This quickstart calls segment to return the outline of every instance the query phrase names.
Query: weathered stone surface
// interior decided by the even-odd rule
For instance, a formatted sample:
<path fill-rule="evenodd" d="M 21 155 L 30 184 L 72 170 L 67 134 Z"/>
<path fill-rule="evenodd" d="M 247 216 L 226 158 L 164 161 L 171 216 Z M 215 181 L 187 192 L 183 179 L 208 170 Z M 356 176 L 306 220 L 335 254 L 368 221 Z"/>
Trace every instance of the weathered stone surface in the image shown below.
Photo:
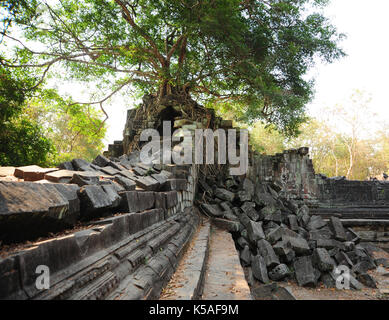
<path fill-rule="evenodd" d="M 125 188 L 126 191 L 131 191 L 135 190 L 136 186 L 136 183 L 133 181 L 129 179 L 122 176 L 115 176 L 114 181 L 121 185 L 121 186 Z"/>
<path fill-rule="evenodd" d="M 326 226 L 328 224 L 321 218 L 323 217 L 317 216 L 311 216 L 311 217 L 308 224 L 307 225 L 307 229 L 311 231 L 313 230 L 317 230 L 322 228 Z"/>
<path fill-rule="evenodd" d="M 283 228 L 278 226 L 276 228 L 269 230 L 271 231 L 267 233 L 266 238 L 271 244 L 275 244 L 277 242 L 282 238 L 283 232 Z"/>
<path fill-rule="evenodd" d="M 72 179 L 68 182 L 71 184 L 75 184 L 81 187 L 85 185 L 97 185 L 99 182 L 99 177 L 97 176 L 84 176 L 77 173 L 74 173 Z"/>
<path fill-rule="evenodd" d="M 222 200 L 233 202 L 235 198 L 235 194 L 234 193 L 222 188 L 217 188 L 215 191 L 215 196 Z"/>
<path fill-rule="evenodd" d="M 337 252 L 334 256 L 335 260 L 337 261 L 338 265 L 342 265 L 346 266 L 351 267 L 354 265 L 352 261 L 350 259 L 347 254 L 346 254 L 342 251 L 340 251 L 337 247 Z"/>
<path fill-rule="evenodd" d="M 94 160 L 92 163 L 93 164 L 103 168 L 104 167 L 108 166 L 108 165 L 111 161 L 111 160 L 101 155 L 98 155 Z"/>
<path fill-rule="evenodd" d="M 58 169 L 63 170 L 75 171 L 75 170 L 71 162 L 69 161 L 61 163 L 58 167 Z"/>
<path fill-rule="evenodd" d="M 50 191 L 53 188 L 57 190 L 69 203 L 69 213 L 72 217 L 73 216 L 71 224 L 72 226 L 76 221 L 80 213 L 80 200 L 78 197 L 78 192 L 80 188 L 78 186 L 69 184 L 51 184 L 46 186 Z"/>
<path fill-rule="evenodd" d="M 141 169 L 138 165 L 134 167 L 132 168 L 134 169 L 132 169 L 135 174 L 141 176 L 145 176 L 147 174 L 147 170 L 146 170 L 142 168 Z"/>
<path fill-rule="evenodd" d="M 259 213 L 255 210 L 255 203 L 253 202 L 245 202 L 242 206 L 241 208 L 244 213 L 252 220 L 254 221 L 258 221 L 261 217 Z"/>
<path fill-rule="evenodd" d="M 100 167 L 100 171 L 104 173 L 112 176 L 117 175 L 120 171 L 111 167 L 112 166 L 106 166 L 101 168 Z"/>
<path fill-rule="evenodd" d="M 329 250 L 334 248 L 338 248 L 343 251 L 345 250 L 345 246 L 340 242 L 333 239 L 321 239 L 317 240 L 317 247 L 322 247 Z"/>
<path fill-rule="evenodd" d="M 105 192 L 101 186 L 88 185 L 81 188 L 79 192 L 79 197 L 81 200 L 81 219 L 85 220 L 88 219 L 100 216 L 104 212 L 108 213 L 111 210 L 113 203 L 109 196 Z"/>
<path fill-rule="evenodd" d="M 267 267 L 269 268 L 273 268 L 280 264 L 279 258 L 278 258 L 269 242 L 263 239 L 257 242 L 258 253 L 264 258 Z"/>
<path fill-rule="evenodd" d="M 252 257 L 251 264 L 253 275 L 255 278 L 265 284 L 269 283 L 270 282 L 267 271 L 266 264 L 266 263 L 263 257 L 259 255 Z"/>
<path fill-rule="evenodd" d="M 77 219 L 79 212 L 76 199 L 73 199 L 71 195 L 71 187 L 61 192 L 56 188 L 50 184 L 39 184 L 28 182 L 0 182 L 0 239 L 6 242 L 23 240 L 42 235 L 48 232 L 58 231 L 65 227 L 71 227 Z M 70 198 L 71 205 L 67 198 Z"/>
<path fill-rule="evenodd" d="M 72 164 L 76 171 L 94 171 L 91 168 L 91 163 L 82 159 L 73 159 L 72 162 Z"/>
<path fill-rule="evenodd" d="M 376 267 L 375 265 L 368 261 L 364 260 L 364 261 L 359 262 L 353 266 L 352 270 L 357 274 L 362 274 L 367 273 L 367 271 L 375 269 Z"/>
<path fill-rule="evenodd" d="M 333 238 L 333 233 L 327 228 L 325 227 L 320 230 L 316 230 L 312 231 L 309 232 L 309 240 L 313 240 L 316 241 L 320 239 L 328 240 Z"/>
<path fill-rule="evenodd" d="M 150 209 L 154 208 L 155 204 L 155 192 L 139 191 L 128 191 L 121 194 L 122 198 L 122 208 L 128 212 L 141 212 Z M 161 208 L 166 208 L 166 206 L 162 206 Z"/>
<path fill-rule="evenodd" d="M 331 272 L 334 268 L 336 264 L 335 262 L 330 256 L 328 252 L 325 248 L 318 248 L 314 250 L 312 259 L 314 264 L 320 271 L 325 272 Z"/>
<path fill-rule="evenodd" d="M 171 208 L 177 205 L 178 203 L 178 193 L 175 191 L 165 192 L 166 196 L 166 200 L 167 208 Z"/>
<path fill-rule="evenodd" d="M 208 214 L 211 216 L 216 217 L 221 217 L 223 216 L 223 212 L 220 210 L 218 205 L 206 204 L 201 204 L 201 208 Z"/>
<path fill-rule="evenodd" d="M 283 261 L 287 263 L 288 263 L 292 262 L 295 257 L 295 253 L 292 248 L 290 244 L 291 243 L 283 242 L 285 241 L 280 241 L 274 245 L 273 248 L 275 252 L 280 258 Z"/>
<path fill-rule="evenodd" d="M 113 185 L 101 185 L 102 188 L 107 195 L 109 199 L 112 203 L 111 207 L 114 208 L 118 208 L 121 204 L 122 199 L 121 197 L 115 189 Z"/>
<path fill-rule="evenodd" d="M 256 243 L 258 240 L 265 239 L 265 235 L 262 228 L 262 222 L 255 222 L 250 220 L 247 226 L 246 225 L 248 237 L 251 243 Z"/>
<path fill-rule="evenodd" d="M 143 176 L 145 177 L 140 177 L 136 179 L 136 186 L 137 186 L 145 190 L 146 191 L 158 191 L 160 187 L 160 186 L 159 182 L 150 176 Z"/>
<path fill-rule="evenodd" d="M 38 166 L 34 165 L 30 165 L 32 166 L 19 167 L 15 168 L 14 173 L 15 177 L 22 179 L 26 181 L 38 181 L 44 179 L 45 174 L 59 170 L 56 168 L 42 168 Z"/>
<path fill-rule="evenodd" d="M 86 171 L 84 172 L 64 170 L 61 170 L 49 173 L 48 173 L 44 175 L 44 179 L 45 179 L 52 182 L 59 183 L 68 183 L 72 178 L 74 174 L 77 174 L 83 177 L 100 176 L 105 176 L 99 174 L 95 172 L 90 172 Z"/>
<path fill-rule="evenodd" d="M 246 202 L 250 202 L 252 200 L 252 196 L 246 191 L 238 191 L 237 196 L 237 197 L 241 203 Z"/>
<path fill-rule="evenodd" d="M 296 231 L 297 231 L 299 227 L 297 217 L 296 215 L 288 215 L 288 219 L 289 225 L 291 230 Z"/>
<path fill-rule="evenodd" d="M 357 276 L 357 280 L 367 287 L 375 289 L 377 289 L 377 283 L 372 276 L 367 273 L 363 273 L 358 275 Z"/>
<path fill-rule="evenodd" d="M 213 225 L 214 225 L 220 229 L 225 230 L 229 232 L 239 232 L 240 230 L 240 223 L 236 221 L 231 221 L 226 219 L 218 218 L 213 218 L 212 221 Z"/>
<path fill-rule="evenodd" d="M 274 281 L 279 281 L 284 279 L 290 275 L 290 271 L 286 264 L 279 264 L 271 270 L 268 274 L 270 279 Z"/>
<path fill-rule="evenodd" d="M 15 171 L 15 167 L 0 167 L 0 177 L 2 177 L 13 176 Z"/>
<path fill-rule="evenodd" d="M 297 255 L 307 255 L 311 253 L 311 251 L 307 242 L 305 239 L 301 238 L 292 237 L 288 236 L 284 236 L 283 239 L 284 242 L 288 243 L 296 254 Z"/>
<path fill-rule="evenodd" d="M 322 281 L 323 285 L 327 288 L 335 288 L 336 286 L 336 282 L 331 273 L 322 273 L 321 276 L 320 280 Z"/>
<path fill-rule="evenodd" d="M 246 245 L 243 250 L 242 250 L 240 254 L 240 258 L 242 262 L 242 265 L 245 267 L 249 266 L 251 263 L 251 253 L 248 245 Z"/>
<path fill-rule="evenodd" d="M 331 217 L 330 219 L 330 223 L 331 229 L 332 229 L 336 240 L 342 241 L 346 241 L 347 239 L 346 233 L 342 223 L 340 219 L 335 217 Z"/>
<path fill-rule="evenodd" d="M 298 282 L 299 286 L 315 287 L 316 285 L 316 279 L 313 266 L 312 264 L 312 260 L 310 256 L 305 256 L 296 259 L 293 265 L 294 267 L 297 282 Z"/>
<path fill-rule="evenodd" d="M 187 186 L 187 180 L 183 179 L 167 179 L 165 187 L 166 191 L 182 191 L 186 190 Z"/>

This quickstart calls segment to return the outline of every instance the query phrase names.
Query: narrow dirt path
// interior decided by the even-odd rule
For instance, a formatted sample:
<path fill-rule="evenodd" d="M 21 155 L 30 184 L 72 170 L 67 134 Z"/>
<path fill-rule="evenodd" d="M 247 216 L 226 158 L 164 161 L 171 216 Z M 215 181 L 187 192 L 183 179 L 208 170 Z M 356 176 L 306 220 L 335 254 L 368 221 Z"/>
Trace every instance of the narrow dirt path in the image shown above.
<path fill-rule="evenodd" d="M 239 256 L 234 244 L 231 234 L 223 230 L 213 227 L 211 231 L 211 237 L 208 264 L 207 266 L 202 297 L 203 300 L 251 300 L 250 290 L 244 275 L 244 272 L 239 260 Z"/>

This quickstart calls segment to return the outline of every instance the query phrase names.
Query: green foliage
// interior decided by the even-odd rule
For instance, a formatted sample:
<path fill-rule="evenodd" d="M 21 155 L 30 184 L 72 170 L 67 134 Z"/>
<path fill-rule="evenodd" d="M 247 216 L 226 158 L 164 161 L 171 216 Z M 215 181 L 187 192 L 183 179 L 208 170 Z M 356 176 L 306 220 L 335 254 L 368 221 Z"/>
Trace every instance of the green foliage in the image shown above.
<path fill-rule="evenodd" d="M 42 127 L 23 113 L 24 105 L 25 101 L 32 92 L 26 91 L 31 84 L 31 79 L 27 77 L 23 77 L 14 73 L 13 75 L 9 70 L 0 67 L 0 166 L 20 166 L 32 164 L 45 165 L 51 152 L 53 152 L 53 146 L 50 140 L 44 136 Z"/>
<path fill-rule="evenodd" d="M 32 119 L 44 127 L 45 134 L 54 144 L 56 150 L 56 154 L 51 161 L 52 165 L 56 165 L 62 162 L 71 160 L 75 158 L 82 158 L 91 161 L 102 152 L 104 145 L 102 141 L 106 133 L 106 128 L 105 123 L 102 119 L 102 114 L 93 107 L 89 105 L 76 104 L 69 98 L 64 99 L 54 90 L 43 90 L 38 97 L 30 99 L 26 111 Z"/>
<path fill-rule="evenodd" d="M 250 132 L 250 142 L 256 151 L 262 154 L 275 155 L 273 154 L 284 152 L 282 151 L 286 149 L 285 144 L 286 139 L 284 135 L 275 129 L 273 125 L 267 126 L 261 122 L 256 122 Z"/>
<path fill-rule="evenodd" d="M 321 108 L 320 113 L 320 118 L 311 118 L 299 127 L 300 134 L 296 137 L 290 138 L 274 130 L 271 125 L 268 129 L 263 123 L 256 123 L 251 130 L 250 137 L 250 142 L 258 152 L 266 154 L 274 154 L 285 149 L 305 147 L 309 147 L 311 156 L 316 173 L 322 173 L 329 177 L 340 176 L 345 176 L 349 179 L 356 180 L 364 180 L 374 177 L 382 178 L 382 173 L 389 171 L 389 137 L 388 122 L 381 118 L 370 109 L 370 98 L 360 91 L 356 90 L 346 102 L 330 108 Z"/>
<path fill-rule="evenodd" d="M 304 80 L 304 76 L 318 57 L 330 62 L 344 54 L 336 45 L 342 37 L 319 11 L 328 3 L 324 0 L 308 0 L 290 1 L 278 0 L 262 1 L 220 0 L 216 1 L 200 0 L 128 0 L 103 1 L 99 0 L 62 0 L 51 5 L 43 2 L 32 11 L 30 5 L 20 6 L 16 14 L 10 12 L 23 34 L 27 47 L 7 37 L 7 41 L 16 45 L 14 53 L 0 60 L 2 64 L 28 68 L 33 75 L 49 74 L 54 65 L 60 64 L 60 73 L 57 68 L 54 76 L 65 74 L 67 78 L 88 81 L 97 81 L 100 88 L 107 90 L 107 97 L 130 85 L 140 94 L 158 92 L 160 96 L 171 94 L 190 94 L 198 99 L 215 102 L 228 101 L 243 109 L 240 119 L 250 123 L 262 118 L 289 135 L 295 134 L 300 123 L 305 120 L 304 105 L 311 99 L 313 82 Z M 38 51 L 29 46 L 29 42 L 40 43 L 42 49 Z"/>
<path fill-rule="evenodd" d="M 3 122 L 0 131 L 0 166 L 21 166 L 34 164 L 44 166 L 46 166 L 50 158 L 50 154 L 54 152 L 55 150 L 51 141 L 45 137 L 41 126 L 27 117 L 22 115 L 13 119 L 10 121 Z"/>

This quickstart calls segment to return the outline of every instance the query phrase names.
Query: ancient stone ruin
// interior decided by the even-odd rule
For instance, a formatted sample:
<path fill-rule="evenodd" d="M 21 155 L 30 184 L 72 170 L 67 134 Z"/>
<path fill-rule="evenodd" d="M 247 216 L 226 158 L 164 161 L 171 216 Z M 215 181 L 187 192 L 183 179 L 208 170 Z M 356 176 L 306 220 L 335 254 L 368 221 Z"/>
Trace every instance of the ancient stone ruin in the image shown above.
<path fill-rule="evenodd" d="M 81 159 L 61 164 L 58 168 L 42 168 L 35 166 L 16 168 L 0 168 L 0 239 L 2 243 L 0 263 L 0 299 L 155 299 L 164 298 L 189 299 L 212 298 L 210 290 L 220 290 L 205 275 L 206 268 L 212 275 L 212 263 L 225 264 L 226 271 L 234 263 L 235 277 L 243 281 L 242 287 L 229 297 L 220 293 L 220 297 L 248 299 L 294 299 L 293 293 L 278 285 L 289 280 L 303 287 L 335 287 L 338 275 L 336 268 L 343 265 L 349 268 L 351 289 L 376 288 L 377 282 L 368 272 L 380 266 L 389 267 L 387 259 L 375 259 L 373 252 L 377 246 L 384 248 L 389 238 L 386 229 L 389 223 L 389 183 L 384 181 L 348 181 L 342 178 L 328 178 L 315 172 L 306 147 L 271 156 L 260 155 L 253 152 L 249 153 L 249 170 L 245 176 L 229 176 L 229 165 L 205 165 L 145 164 L 140 161 L 140 131 L 146 128 L 154 128 L 161 132 L 162 121 L 169 121 L 172 128 L 189 130 L 202 129 L 232 129 L 232 122 L 216 117 L 213 111 L 196 105 L 188 108 L 167 100 L 151 113 L 146 102 L 139 108 L 129 111 L 123 139 L 109 146 L 109 150 L 90 163 Z M 184 273 L 190 273 L 190 281 L 186 281 L 178 290 L 169 285 L 180 262 Z M 50 271 L 50 287 L 42 289 L 37 286 L 37 266 L 47 266 Z M 218 251 L 209 249 L 211 245 L 220 246 L 229 252 L 228 257 L 217 256 Z M 223 231 L 218 238 L 210 232 L 211 228 Z"/>

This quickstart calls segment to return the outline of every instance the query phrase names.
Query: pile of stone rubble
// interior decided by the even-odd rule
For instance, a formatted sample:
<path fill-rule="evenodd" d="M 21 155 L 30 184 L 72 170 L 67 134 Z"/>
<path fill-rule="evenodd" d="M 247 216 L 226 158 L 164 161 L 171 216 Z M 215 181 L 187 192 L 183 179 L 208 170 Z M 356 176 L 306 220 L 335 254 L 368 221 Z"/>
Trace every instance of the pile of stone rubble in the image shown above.
<path fill-rule="evenodd" d="M 365 286 L 376 288 L 376 282 L 367 272 L 376 268 L 378 262 L 373 259 L 370 250 L 360 243 L 360 239 L 352 229 L 345 229 L 340 219 L 332 216 L 327 222 L 319 216 L 311 215 L 308 207 L 302 203 L 287 199 L 279 186 L 272 184 L 253 184 L 252 180 L 230 177 L 223 181 L 217 182 L 212 176 L 199 180 L 200 189 L 198 200 L 203 213 L 210 217 L 216 222 L 225 226 L 232 232 L 240 255 L 242 265 L 248 269 L 248 280 L 251 285 L 258 284 L 257 280 L 266 285 L 272 281 L 295 280 L 299 286 L 310 287 L 317 287 L 321 282 L 327 287 L 335 287 L 340 275 L 345 276 L 344 270 L 350 270 L 350 289 L 360 289 Z"/>

